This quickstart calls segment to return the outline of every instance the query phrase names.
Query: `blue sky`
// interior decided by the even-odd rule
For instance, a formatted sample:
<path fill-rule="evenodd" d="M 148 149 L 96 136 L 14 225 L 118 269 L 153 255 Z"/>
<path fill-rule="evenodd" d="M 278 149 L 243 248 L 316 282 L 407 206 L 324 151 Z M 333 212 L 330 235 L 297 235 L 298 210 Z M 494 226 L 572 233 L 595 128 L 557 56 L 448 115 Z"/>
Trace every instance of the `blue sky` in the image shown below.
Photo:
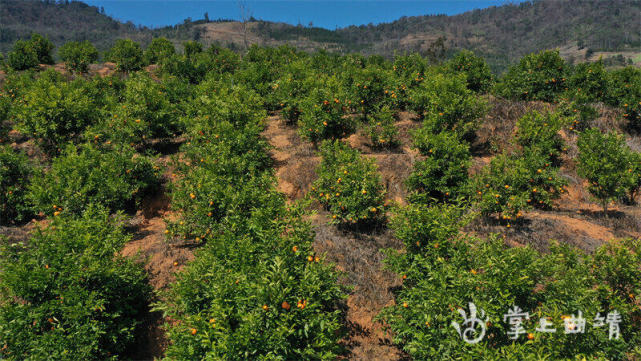
<path fill-rule="evenodd" d="M 505 4 L 522 2 L 523 0 L 369 0 L 325 0 L 321 1 L 307 0 L 244 0 L 254 17 L 259 19 L 307 25 L 311 22 L 316 26 L 331 29 L 353 25 L 373 23 L 389 22 L 404 16 L 411 16 L 431 14 L 456 14 L 470 10 Z M 184 19 L 190 17 L 194 20 L 201 19 L 206 11 L 211 19 L 225 18 L 230 19 L 238 19 L 240 14 L 237 0 L 84 0 L 88 4 L 105 8 L 106 13 L 120 20 L 153 27 L 182 23 Z"/>

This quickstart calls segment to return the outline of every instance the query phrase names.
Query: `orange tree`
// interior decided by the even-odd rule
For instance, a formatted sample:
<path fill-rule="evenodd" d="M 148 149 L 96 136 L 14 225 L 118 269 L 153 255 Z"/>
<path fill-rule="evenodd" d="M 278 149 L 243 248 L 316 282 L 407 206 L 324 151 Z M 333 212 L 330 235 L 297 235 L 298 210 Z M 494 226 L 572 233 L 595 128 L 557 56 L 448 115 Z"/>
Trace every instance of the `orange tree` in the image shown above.
<path fill-rule="evenodd" d="M 543 158 L 548 159 L 554 163 L 558 163 L 560 155 L 564 148 L 564 143 L 559 133 L 560 130 L 566 125 L 567 119 L 558 113 L 550 112 L 544 114 L 534 111 L 526 114 L 517 121 L 516 126 L 517 129 L 514 138 L 514 142 L 523 149 L 524 152 L 535 153 Z"/>
<path fill-rule="evenodd" d="M 332 215 L 333 223 L 344 225 L 377 225 L 385 220 L 385 207 L 384 202 L 385 192 L 374 160 L 365 158 L 357 151 L 339 140 L 323 142 L 320 149 L 322 161 L 317 171 L 319 179 L 313 183 L 311 196 L 318 200 Z"/>
<path fill-rule="evenodd" d="M 139 70 L 144 66 L 143 56 L 143 52 L 139 44 L 129 39 L 118 39 L 112 48 L 108 52 L 106 55 L 106 59 L 115 63 L 118 70 L 125 73 Z"/>
<path fill-rule="evenodd" d="M 553 51 L 549 50 L 539 52 L 527 55 L 522 58 L 519 63 L 511 67 L 505 75 L 500 79 L 495 88 L 495 92 L 499 95 L 511 99 L 552 101 L 556 100 L 558 96 L 564 92 L 566 87 L 566 64 L 559 54 L 558 50 Z"/>
<path fill-rule="evenodd" d="M 624 136 L 614 133 L 603 134 L 597 129 L 588 129 L 580 134 L 577 143 L 579 151 L 577 162 L 577 170 L 579 175 L 587 179 L 589 183 L 588 190 L 600 203 L 606 216 L 608 203 L 623 196 L 634 182 L 634 170 L 631 162 L 630 151 L 625 142 Z"/>
<path fill-rule="evenodd" d="M 235 106 L 227 97 L 209 99 L 201 110 L 193 110 L 198 116 L 188 127 L 189 140 L 183 147 L 185 155 L 176 169 L 176 180 L 172 189 L 173 204 L 180 213 L 180 219 L 170 223 L 168 235 L 173 241 L 178 237 L 205 244 L 167 292 L 165 301 L 156 306 L 176 322 L 167 325 L 170 342 L 165 355 L 173 360 L 215 359 L 220 357 L 228 360 L 261 359 L 334 360 L 339 352 L 338 341 L 341 336 L 340 313 L 337 309 L 337 302 L 344 297 L 343 291 L 337 284 L 337 275 L 312 248 L 313 234 L 308 224 L 302 221 L 302 212 L 298 207 L 287 208 L 282 195 L 274 190 L 275 180 L 270 170 L 266 142 L 260 138 L 262 110 L 258 111 L 247 105 L 238 109 L 220 109 Z M 218 111 L 212 114 L 204 114 L 208 106 Z"/>
<path fill-rule="evenodd" d="M 282 111 L 282 115 L 289 124 L 296 124 L 301 114 L 301 102 L 309 93 L 312 87 L 316 82 L 316 73 L 312 70 L 307 62 L 303 60 L 298 60 L 285 65 L 282 75 L 272 85 L 274 100 Z"/>
<path fill-rule="evenodd" d="M 16 244 L 0 243 L 0 337 L 2 344 L 0 355 L 4 360 L 118 360 L 134 344 L 141 331 L 151 293 L 143 266 L 120 255 L 122 248 L 132 238 L 122 229 L 123 217 L 111 217 L 105 209 L 89 205 L 87 210 L 78 219 L 62 215 L 53 218 L 48 226 L 33 231 L 28 242 Z"/>
<path fill-rule="evenodd" d="M 467 88 L 465 74 L 449 75 L 441 73 L 427 75 L 426 79 L 417 87 L 409 91 L 410 108 L 418 114 L 420 118 L 425 118 L 425 122 L 429 123 L 435 133 L 446 130 L 458 132 L 463 138 L 470 138 L 478 125 L 478 118 L 482 116 L 486 109 L 486 102 Z"/>
<path fill-rule="evenodd" d="M 481 213 L 485 216 L 496 214 L 508 222 L 516 220 L 522 216 L 522 211 L 535 207 L 545 208 L 553 206 L 553 200 L 559 197 L 568 183 L 559 173 L 559 169 L 552 164 L 550 160 L 535 153 L 514 154 L 510 155 L 504 153 L 493 158 L 488 165 L 472 178 L 470 197 L 477 205 Z"/>
<path fill-rule="evenodd" d="M 18 40 L 14 45 L 12 51 L 8 53 L 8 65 L 15 70 L 24 70 L 32 68 L 37 68 L 39 64 L 54 64 L 51 53 L 54 48 L 53 42 L 39 34 L 34 33 L 29 40 Z"/>
<path fill-rule="evenodd" d="M 69 72 L 86 73 L 90 64 L 94 62 L 98 59 L 98 50 L 88 41 L 84 41 L 82 42 L 66 42 L 58 51 L 60 57 L 65 63 L 65 67 Z"/>
<path fill-rule="evenodd" d="M 87 83 L 82 80 L 67 82 L 61 79 L 52 69 L 44 74 L 27 88 L 22 90 L 22 95 L 19 102 L 16 102 L 12 113 L 18 130 L 36 139 L 40 146 L 50 154 L 57 154 L 65 142 L 76 139 L 87 126 L 96 122 L 100 117 L 99 109 L 95 99 L 89 96 L 87 89 Z"/>
<path fill-rule="evenodd" d="M 316 143 L 326 139 L 334 139 L 343 137 L 349 134 L 355 130 L 356 122 L 352 117 L 346 114 L 347 110 L 350 105 L 341 89 L 340 82 L 334 76 L 321 79 L 312 88 L 308 96 L 303 99 L 301 103 L 301 114 L 298 123 L 300 132 L 302 136 Z"/>
<path fill-rule="evenodd" d="M 380 316 L 393 331 L 394 339 L 413 359 L 502 360 L 530 359 L 534 355 L 542 355 L 553 360 L 575 360 L 581 358 L 600 360 L 623 359 L 636 352 L 641 336 L 640 311 L 636 302 L 641 290 L 641 272 L 635 264 L 639 261 L 640 242 L 633 240 L 608 243 L 589 256 L 567 246 L 552 245 L 548 254 L 542 254 L 527 247 L 509 247 L 500 239 L 481 240 L 467 238 L 459 233 L 460 221 L 466 210 L 453 206 L 427 207 L 423 205 L 410 205 L 392 218 L 392 228 L 406 246 L 405 251 L 387 250 L 386 265 L 403 279 L 403 285 L 395 295 L 396 305 L 385 308 Z M 610 340 L 607 327 L 592 327 L 594 316 L 603 316 L 615 310 L 621 314 L 621 338 Z M 473 331 L 466 334 L 471 339 L 485 331 L 477 344 L 467 344 L 458 333 L 452 323 L 458 323 L 462 332 L 466 329 L 461 312 L 470 315 L 470 302 L 475 304 L 481 324 L 473 325 Z M 508 334 L 512 327 L 503 317 L 515 305 L 531 316 L 522 322 L 523 332 L 515 341 Z M 587 322 L 584 333 L 566 334 L 564 328 L 576 329 L 577 322 L 567 327 L 570 315 L 580 312 Z M 556 333 L 537 332 L 542 317 Z"/>
<path fill-rule="evenodd" d="M 389 149 L 397 147 L 400 143 L 398 136 L 398 130 L 395 124 L 395 118 L 394 113 L 389 106 L 382 106 L 374 111 L 374 113 L 367 116 L 367 123 L 365 130 L 370 139 L 370 143 L 374 148 L 385 149 Z"/>
<path fill-rule="evenodd" d="M 567 87 L 573 92 L 584 94 L 584 102 L 592 102 L 604 100 L 607 96 L 608 76 L 602 61 L 600 59 L 599 61 L 590 63 L 580 63 L 569 70 L 569 77 L 567 83 Z"/>
<path fill-rule="evenodd" d="M 149 191 L 153 190 L 159 183 L 159 169 L 148 158 L 138 155 L 130 148 L 126 147 L 102 148 L 89 144 L 68 145 L 62 153 L 54 159 L 49 169 L 33 177 L 29 189 L 28 197 L 36 213 L 41 212 L 48 215 L 56 215 L 62 213 L 79 214 L 92 204 L 100 204 L 112 211 L 121 210 L 132 210 L 138 201 Z"/>
<path fill-rule="evenodd" d="M 446 64 L 446 68 L 451 72 L 458 72 L 466 74 L 467 86 L 471 91 L 484 93 L 488 91 L 493 84 L 493 76 L 489 67 L 486 62 L 482 57 L 476 56 L 473 52 L 466 50 L 462 50 L 450 60 Z"/>
<path fill-rule="evenodd" d="M 411 193 L 409 199 L 413 202 L 427 203 L 433 201 L 451 201 L 465 195 L 468 178 L 468 169 L 471 164 L 471 156 L 468 144 L 458 138 L 456 133 L 446 131 L 435 134 L 423 128 L 414 133 L 414 147 L 420 151 L 424 158 L 415 162 L 413 171 L 408 178 L 406 183 Z"/>
<path fill-rule="evenodd" d="M 370 65 L 363 68 L 357 67 L 344 69 L 343 76 L 344 87 L 347 88 L 347 95 L 351 103 L 351 108 L 355 110 L 365 118 L 375 110 L 386 97 L 385 91 L 388 87 L 388 80 L 390 76 L 386 69 L 376 66 Z"/>
<path fill-rule="evenodd" d="M 641 129 L 641 70 L 635 67 L 630 66 L 622 69 L 615 70 L 609 73 L 607 102 L 611 105 L 623 108 L 623 115 L 629 122 L 629 128 L 636 130 Z"/>
<path fill-rule="evenodd" d="M 173 43 L 165 38 L 161 37 L 159 38 L 154 38 L 144 52 L 144 60 L 145 64 L 157 64 L 176 53 L 175 47 Z"/>
<path fill-rule="evenodd" d="M 181 113 L 179 108 L 170 101 L 167 87 L 162 83 L 155 82 L 149 75 L 142 73 L 134 73 L 124 81 L 124 86 L 117 98 L 111 98 L 109 103 L 105 107 L 105 119 L 89 130 L 88 139 L 97 136 L 102 140 L 110 140 L 115 143 L 128 144 L 143 144 L 155 138 L 175 137 L 183 131 L 179 120 Z"/>
<path fill-rule="evenodd" d="M 409 90 L 416 87 L 425 79 L 428 68 L 427 61 L 417 53 L 407 55 L 395 55 L 392 67 L 393 75 L 388 93 L 390 97 L 394 100 L 397 108 L 402 109 L 407 109 L 410 103 L 408 96 Z"/>
<path fill-rule="evenodd" d="M 25 154 L 15 151 L 8 146 L 4 146 L 0 145 L 0 224 L 14 224 L 22 222 L 31 213 L 25 196 L 30 179 L 33 172 L 32 166 Z"/>

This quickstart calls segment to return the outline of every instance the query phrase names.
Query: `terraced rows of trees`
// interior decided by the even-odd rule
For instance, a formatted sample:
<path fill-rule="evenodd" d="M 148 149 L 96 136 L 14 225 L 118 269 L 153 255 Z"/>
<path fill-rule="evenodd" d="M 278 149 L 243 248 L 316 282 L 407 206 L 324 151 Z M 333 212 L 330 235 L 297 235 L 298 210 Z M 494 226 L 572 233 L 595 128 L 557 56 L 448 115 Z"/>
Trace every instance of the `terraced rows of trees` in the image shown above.
<path fill-rule="evenodd" d="M 328 213 L 333 226 L 358 234 L 389 228 L 404 245 L 403 251 L 385 250 L 386 265 L 403 280 L 394 304 L 378 315 L 392 333 L 396 344 L 415 360 L 633 360 L 641 358 L 641 240 L 612 240 L 589 255 L 564 244 L 554 244 L 546 254 L 528 247 L 510 247 L 499 237 L 480 238 L 461 231 L 463 226 L 477 216 L 507 227 L 519 227 L 528 210 L 553 208 L 568 184 L 559 171 L 567 157 L 566 134 L 578 135 L 576 167 L 605 217 L 612 202 L 635 203 L 641 186 L 641 154 L 626 143 L 626 138 L 641 131 L 641 70 L 632 67 L 607 72 L 601 62 L 568 66 L 555 50 L 528 55 L 497 79 L 483 59 L 464 51 L 444 64 L 434 64 L 417 55 L 397 55 L 392 62 L 381 57 L 299 52 L 291 48 L 251 48 L 243 55 L 215 46 L 205 49 L 197 42 L 187 42 L 179 53 L 168 40 L 155 39 L 146 50 L 131 40 L 119 40 L 106 56 L 117 64 L 117 75 L 88 77 L 86 65 L 96 60 L 96 50 L 89 42 L 65 44 L 63 51 L 67 73 L 39 69 L 38 64 L 51 62 L 52 43 L 38 35 L 15 44 L 2 67 L 8 71 L 0 92 L 0 224 L 17 228 L 35 217 L 37 225 L 26 242 L 0 244 L 0 358 L 11 360 L 126 360 L 139 341 L 146 312 L 161 311 L 166 318 L 166 360 L 333 360 L 344 353 L 344 299 L 350 291 L 341 281 L 341 273 L 313 249 L 314 231 L 308 220 L 311 204 Z M 177 216 L 167 220 L 166 240 L 196 247 L 195 255 L 167 289 L 154 296 L 143 264 L 120 253 L 131 236 L 126 220 L 141 207 L 141 200 L 166 188 Z M 277 114 L 317 149 L 321 160 L 306 200 L 289 203 L 278 190 L 268 143 L 261 135 L 268 114 Z M 418 156 L 406 184 L 409 195 L 404 206 L 390 201 L 375 162 L 344 141 L 357 130 L 365 133 L 375 149 L 393 151 L 400 145 L 396 119 L 399 112 L 410 111 L 416 124 L 411 143 Z M 531 112 L 520 118 L 508 146 L 478 172 L 471 172 L 473 144 L 492 97 L 550 102 L 555 106 L 548 112 Z M 464 342 L 451 325 L 471 302 L 487 313 L 485 339 L 473 345 Z M 508 337 L 511 326 L 501 316 L 515 304 L 533 315 L 521 325 L 533 331 L 542 316 L 557 333 L 525 332 L 517 341 Z M 625 133 L 604 132 L 592 126 L 598 102 L 623 111 Z M 607 328 L 591 328 L 593 316 L 616 311 L 621 314 L 621 338 L 611 339 Z M 584 334 L 563 334 L 567 317 L 580 311 L 590 318 Z M 168 166 L 158 161 L 167 140 L 181 143 Z M 32 158 L 25 155 L 15 140 L 33 145 Z"/>

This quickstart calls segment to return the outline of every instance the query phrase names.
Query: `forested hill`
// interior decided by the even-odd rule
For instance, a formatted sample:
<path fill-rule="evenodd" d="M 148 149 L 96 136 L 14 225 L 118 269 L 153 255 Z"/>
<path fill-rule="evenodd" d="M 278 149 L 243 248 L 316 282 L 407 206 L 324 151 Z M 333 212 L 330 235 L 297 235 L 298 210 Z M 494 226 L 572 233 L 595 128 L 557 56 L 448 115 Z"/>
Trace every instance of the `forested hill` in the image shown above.
<path fill-rule="evenodd" d="M 33 31 L 49 37 L 57 45 L 72 40 L 88 40 L 95 44 L 99 49 L 104 49 L 112 44 L 114 39 L 121 37 L 128 37 L 139 41 L 149 36 L 146 32 L 136 28 L 132 23 L 124 24 L 105 15 L 99 9 L 77 1 L 63 1 L 58 3 L 54 1 L 26 0 L 0 0 L 0 51 L 6 52 L 16 40 L 28 38 Z"/>
<path fill-rule="evenodd" d="M 408 17 L 389 23 L 372 26 L 353 26 L 337 31 L 344 37 L 355 43 L 373 44 L 373 51 L 379 52 L 405 48 L 414 49 L 425 48 L 434 37 L 443 36 L 449 48 L 467 48 L 484 54 L 490 63 L 497 64 L 518 59 L 525 54 L 547 48 L 558 47 L 566 51 L 568 56 L 590 55 L 594 52 L 638 52 L 641 45 L 641 1 L 635 0 L 540 0 L 471 11 L 453 16 L 430 16 Z"/>
<path fill-rule="evenodd" d="M 90 40 L 101 50 L 106 50 L 116 38 L 129 37 L 146 45 L 153 36 L 165 36 L 177 42 L 192 39 L 207 43 L 216 42 L 242 49 L 245 40 L 263 45 L 279 45 L 287 43 L 306 50 L 321 48 L 345 52 L 354 51 L 389 56 L 399 51 L 417 51 L 425 55 L 446 55 L 463 48 L 474 50 L 486 58 L 495 71 L 500 71 L 524 54 L 547 48 L 560 48 L 562 55 L 575 62 L 602 56 L 612 64 L 641 61 L 641 0 L 541 0 L 471 11 L 455 16 L 440 15 L 405 17 L 393 22 L 376 25 L 346 27 L 336 31 L 255 20 L 247 27 L 249 34 L 244 34 L 237 23 L 223 22 L 187 21 L 175 26 L 152 30 L 129 23 L 124 24 L 107 16 L 99 9 L 77 1 L 59 0 L 0 0 L 0 51 L 6 52 L 15 40 L 28 37 L 33 31 L 47 35 L 57 46 L 69 40 Z"/>

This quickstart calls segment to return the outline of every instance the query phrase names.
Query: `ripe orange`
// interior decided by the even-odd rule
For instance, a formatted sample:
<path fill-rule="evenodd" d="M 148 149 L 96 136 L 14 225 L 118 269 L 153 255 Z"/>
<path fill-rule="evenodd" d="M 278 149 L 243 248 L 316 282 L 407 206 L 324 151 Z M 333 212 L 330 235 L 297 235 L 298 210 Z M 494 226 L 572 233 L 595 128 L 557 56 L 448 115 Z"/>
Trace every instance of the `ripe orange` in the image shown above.
<path fill-rule="evenodd" d="M 534 334 L 532 333 L 528 333 L 527 337 L 529 341 L 530 340 L 533 340 L 534 338 Z"/>
<path fill-rule="evenodd" d="M 309 262 L 313 262 L 314 261 L 314 257 L 310 255 L 310 256 L 307 257 L 307 259 Z"/>
<path fill-rule="evenodd" d="M 281 305 L 282 308 L 286 310 L 289 310 L 290 308 L 290 306 L 288 302 L 287 301 L 283 301 Z"/>
<path fill-rule="evenodd" d="M 262 309 L 265 311 L 267 311 L 269 308 L 266 304 L 262 306 Z"/>
<path fill-rule="evenodd" d="M 197 329 L 193 328 L 191 330 L 191 334 L 194 335 L 196 335 L 197 331 Z"/>

